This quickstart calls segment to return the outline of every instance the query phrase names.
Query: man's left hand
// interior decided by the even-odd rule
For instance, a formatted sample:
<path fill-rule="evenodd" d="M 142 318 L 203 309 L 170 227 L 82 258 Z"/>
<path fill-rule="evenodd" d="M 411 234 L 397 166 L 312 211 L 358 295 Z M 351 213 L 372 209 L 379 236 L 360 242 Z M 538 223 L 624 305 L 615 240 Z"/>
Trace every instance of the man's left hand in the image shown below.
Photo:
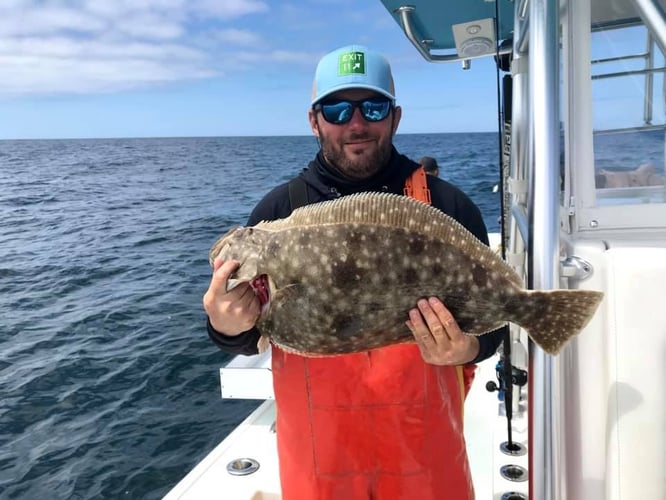
<path fill-rule="evenodd" d="M 409 311 L 409 320 L 405 323 L 414 336 L 425 362 L 437 365 L 462 365 L 470 362 L 476 357 L 479 351 L 479 343 L 477 337 L 463 334 L 457 323 L 450 312 L 438 298 L 431 296 L 428 300 L 424 299 L 419 300 L 416 308 Z"/>

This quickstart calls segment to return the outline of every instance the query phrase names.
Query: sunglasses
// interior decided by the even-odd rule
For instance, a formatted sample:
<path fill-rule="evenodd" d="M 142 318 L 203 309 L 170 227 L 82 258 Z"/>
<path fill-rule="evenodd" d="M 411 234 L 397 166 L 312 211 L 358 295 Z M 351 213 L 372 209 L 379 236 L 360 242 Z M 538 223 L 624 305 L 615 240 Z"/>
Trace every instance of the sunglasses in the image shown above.
<path fill-rule="evenodd" d="M 330 100 L 315 104 L 313 108 L 316 111 L 321 111 L 325 120 L 329 123 L 338 125 L 348 123 L 351 119 L 355 109 L 359 109 L 364 119 L 369 122 L 378 122 L 386 119 L 393 107 L 392 101 L 384 97 L 378 97 L 360 101 L 342 100 Z"/>

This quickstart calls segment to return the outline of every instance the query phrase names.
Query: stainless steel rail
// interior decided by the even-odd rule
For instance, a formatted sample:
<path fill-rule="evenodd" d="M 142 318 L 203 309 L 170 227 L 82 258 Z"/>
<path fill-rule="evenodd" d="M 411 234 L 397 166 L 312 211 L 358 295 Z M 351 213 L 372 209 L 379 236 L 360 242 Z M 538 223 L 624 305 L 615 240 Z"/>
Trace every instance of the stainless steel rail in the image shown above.
<path fill-rule="evenodd" d="M 488 57 L 497 53 L 502 54 L 507 54 L 511 52 L 511 48 L 507 47 L 499 50 L 499 53 L 497 48 L 492 54 L 484 54 L 473 56 L 468 55 L 462 56 L 455 54 L 433 54 L 429 45 L 432 42 L 422 37 L 415 29 L 412 20 L 412 16 L 415 15 L 416 7 L 409 5 L 397 7 L 396 11 L 400 16 L 402 27 L 405 34 L 408 39 L 425 59 L 430 62 L 445 62 L 466 61 L 477 58 Z M 498 41 L 494 41 L 496 46 Z"/>
<path fill-rule="evenodd" d="M 530 28 L 529 39 L 529 93 L 532 106 L 531 141 L 531 156 L 533 160 L 530 178 L 531 187 L 528 200 L 531 229 L 530 233 L 532 287 L 536 289 L 554 289 L 559 281 L 558 275 L 559 185 L 559 87 L 558 2 L 551 0 L 531 0 L 529 7 Z M 566 468 L 562 451 L 561 422 L 557 417 L 560 406 L 560 387 L 552 357 L 531 343 L 530 348 L 529 428 L 530 458 L 529 472 L 530 478 L 529 499 L 556 500 L 563 498 Z"/>
<path fill-rule="evenodd" d="M 642 20 L 649 29 L 649 30 L 655 37 L 656 43 L 660 46 L 662 53 L 666 53 L 666 17 L 662 9 L 656 0 L 632 0 Z"/>

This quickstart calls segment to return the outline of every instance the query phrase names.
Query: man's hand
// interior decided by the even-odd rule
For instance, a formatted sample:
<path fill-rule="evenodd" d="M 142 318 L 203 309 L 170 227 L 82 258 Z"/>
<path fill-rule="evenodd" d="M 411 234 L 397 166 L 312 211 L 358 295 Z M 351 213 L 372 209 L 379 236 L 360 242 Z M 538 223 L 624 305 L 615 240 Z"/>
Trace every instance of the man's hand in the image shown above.
<path fill-rule="evenodd" d="M 226 288 L 227 281 L 232 273 L 238 268 L 239 263 L 232 260 L 226 262 L 221 259 L 215 259 L 213 266 L 213 275 L 208 289 L 203 297 L 203 305 L 213 328 L 217 331 L 230 336 L 235 336 L 252 328 L 258 319 L 261 311 L 260 301 L 256 296 L 249 283 L 242 283 L 227 293 Z"/>
<path fill-rule="evenodd" d="M 477 356 L 479 349 L 478 339 L 474 336 L 464 335 L 452 315 L 440 300 L 435 297 L 419 300 L 416 308 L 409 311 L 409 320 L 405 323 L 414 336 L 425 362 L 437 365 L 462 365 L 470 362 Z"/>

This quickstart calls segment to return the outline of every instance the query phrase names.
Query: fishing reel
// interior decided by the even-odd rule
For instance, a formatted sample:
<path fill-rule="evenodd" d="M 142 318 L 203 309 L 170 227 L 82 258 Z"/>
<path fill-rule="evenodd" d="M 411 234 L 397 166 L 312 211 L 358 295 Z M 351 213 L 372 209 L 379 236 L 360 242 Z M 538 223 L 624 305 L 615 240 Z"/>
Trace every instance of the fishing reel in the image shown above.
<path fill-rule="evenodd" d="M 500 401 L 504 401 L 507 388 L 506 379 L 507 372 L 505 365 L 505 360 L 500 360 L 496 365 L 496 375 L 498 382 L 492 381 L 488 381 L 486 384 L 486 390 L 489 392 L 493 392 L 498 391 L 498 398 Z M 521 387 L 527 384 L 528 377 L 527 376 L 527 371 L 511 365 L 511 385 Z"/>

